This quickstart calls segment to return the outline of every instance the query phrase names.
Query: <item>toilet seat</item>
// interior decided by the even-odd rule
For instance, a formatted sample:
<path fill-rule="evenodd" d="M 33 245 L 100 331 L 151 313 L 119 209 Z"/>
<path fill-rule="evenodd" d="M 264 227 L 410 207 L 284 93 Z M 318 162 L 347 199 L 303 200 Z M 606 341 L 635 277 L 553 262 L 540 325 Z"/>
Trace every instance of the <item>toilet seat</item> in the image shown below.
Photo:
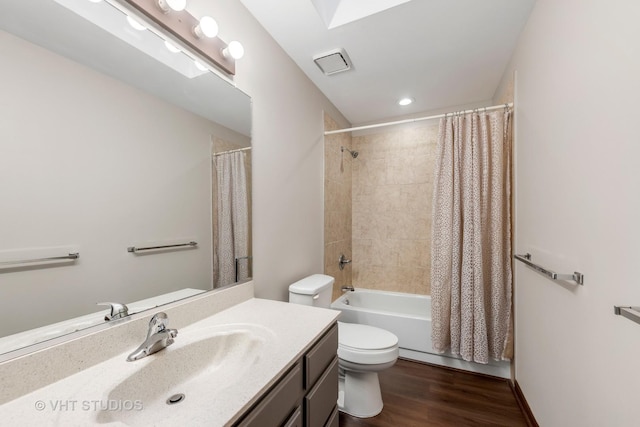
<path fill-rule="evenodd" d="M 339 339 L 338 352 L 338 357 L 343 360 L 353 363 L 370 365 L 379 364 L 387 364 L 396 360 L 399 352 L 398 347 L 398 338 L 393 334 L 385 330 L 367 325 L 338 322 L 338 335 Z"/>

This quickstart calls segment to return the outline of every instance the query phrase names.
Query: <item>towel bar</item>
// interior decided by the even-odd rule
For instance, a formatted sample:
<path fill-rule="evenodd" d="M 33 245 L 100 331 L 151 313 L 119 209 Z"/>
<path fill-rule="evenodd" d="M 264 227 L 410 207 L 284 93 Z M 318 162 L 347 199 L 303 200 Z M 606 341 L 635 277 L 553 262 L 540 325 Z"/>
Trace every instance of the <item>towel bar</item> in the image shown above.
<path fill-rule="evenodd" d="M 622 306 L 614 306 L 614 312 L 616 315 L 620 315 L 628 319 L 640 324 L 640 307 Z"/>
<path fill-rule="evenodd" d="M 540 266 L 536 264 L 531 261 L 531 254 L 527 253 L 523 255 L 514 255 L 514 258 L 522 262 L 528 266 L 554 280 L 574 280 L 577 284 L 582 285 L 584 284 L 584 277 L 583 273 L 575 272 L 572 274 L 561 274 L 551 271 Z"/>
<path fill-rule="evenodd" d="M 252 256 L 245 256 L 241 257 L 236 257 L 235 260 L 235 281 L 238 282 L 239 276 L 239 268 L 238 264 L 239 260 L 243 260 L 252 261 Z"/>
<path fill-rule="evenodd" d="M 165 249 L 183 247 L 194 247 L 198 245 L 198 243 L 194 241 L 189 242 L 167 245 L 163 245 L 143 247 L 138 247 L 132 246 L 127 248 L 127 252 L 134 253 L 142 251 L 152 250 Z"/>
<path fill-rule="evenodd" d="M 70 253 L 67 255 L 62 256 L 31 259 L 24 260 L 6 261 L 0 262 L 0 265 L 17 264 L 33 263 L 42 262 L 52 261 L 69 260 L 75 260 L 79 258 L 79 253 Z"/>

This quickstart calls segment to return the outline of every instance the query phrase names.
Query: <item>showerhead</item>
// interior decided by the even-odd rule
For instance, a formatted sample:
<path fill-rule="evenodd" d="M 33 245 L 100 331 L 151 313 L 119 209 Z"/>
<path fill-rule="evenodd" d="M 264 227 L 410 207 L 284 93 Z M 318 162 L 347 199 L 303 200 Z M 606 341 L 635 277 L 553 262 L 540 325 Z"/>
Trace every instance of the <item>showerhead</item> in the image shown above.
<path fill-rule="evenodd" d="M 354 159 L 357 158 L 359 153 L 356 151 L 351 151 L 350 149 L 346 148 L 343 146 L 341 146 L 341 150 L 342 152 L 346 151 L 350 153 L 350 154 Z"/>

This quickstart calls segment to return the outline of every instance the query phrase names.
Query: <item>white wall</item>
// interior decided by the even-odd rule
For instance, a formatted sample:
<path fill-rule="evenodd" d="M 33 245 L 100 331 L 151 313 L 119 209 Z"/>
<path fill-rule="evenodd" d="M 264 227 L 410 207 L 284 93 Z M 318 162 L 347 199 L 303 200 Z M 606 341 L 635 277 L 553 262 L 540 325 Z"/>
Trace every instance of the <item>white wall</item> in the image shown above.
<path fill-rule="evenodd" d="M 94 303 L 105 301 L 130 302 L 187 287 L 206 289 L 211 288 L 211 229 L 210 156 L 211 136 L 221 130 L 217 125 L 113 79 L 4 32 L 0 32 L 0 55 L 3 61 L 0 70 L 0 192 L 2 196 L 0 230 L 0 258 L 11 257 L 16 249 L 27 249 L 27 259 L 34 256 L 33 249 L 67 246 L 80 252 L 79 261 L 51 267 L 4 269 L 0 272 L 0 309 L 3 319 L 12 319 L 0 325 L 0 336 L 99 310 Z M 199 249 L 141 255 L 128 254 L 126 247 L 147 242 L 167 242 L 186 238 L 196 239 Z"/>
<path fill-rule="evenodd" d="M 323 271 L 323 113 L 324 109 L 343 126 L 349 125 L 343 117 L 258 23 L 238 0 L 193 0 L 188 9 L 196 16 L 209 14 L 218 20 L 220 27 L 220 37 L 227 42 L 236 39 L 243 42 L 246 54 L 237 64 L 235 81 L 240 89 L 252 96 L 253 108 L 252 154 L 253 188 L 253 245 L 255 290 L 258 297 L 287 300 L 289 284 L 307 275 Z"/>
<path fill-rule="evenodd" d="M 640 326 L 613 313 L 613 304 L 640 305 L 640 283 L 636 274 L 640 259 L 640 167 L 640 145 L 637 130 L 640 87 L 640 3 L 620 0 L 538 0 L 522 35 L 510 67 L 505 73 L 502 86 L 507 84 L 513 69 L 517 70 L 516 99 L 516 252 L 532 252 L 535 260 L 560 272 L 581 271 L 585 276 L 584 287 L 554 283 L 516 262 L 515 292 L 516 338 L 516 378 L 539 424 L 545 426 L 636 426 L 640 421 L 637 381 L 640 376 Z"/>

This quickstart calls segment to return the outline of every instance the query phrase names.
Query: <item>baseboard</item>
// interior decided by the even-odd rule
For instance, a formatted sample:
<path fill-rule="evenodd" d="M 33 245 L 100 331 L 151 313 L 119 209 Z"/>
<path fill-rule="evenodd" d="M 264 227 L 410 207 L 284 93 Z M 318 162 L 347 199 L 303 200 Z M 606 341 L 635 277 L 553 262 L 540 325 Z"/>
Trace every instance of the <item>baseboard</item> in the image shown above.
<path fill-rule="evenodd" d="M 513 382 L 510 381 L 509 383 L 512 389 L 517 402 L 521 410 L 525 417 L 528 427 L 540 427 L 536 420 L 531 410 L 517 381 L 517 380 Z"/>
<path fill-rule="evenodd" d="M 476 373 L 507 379 L 511 379 L 511 374 L 510 363 L 506 361 L 495 361 L 491 360 L 489 364 L 483 364 L 464 361 L 462 359 L 446 355 L 434 354 L 399 348 L 399 356 L 406 359 L 462 370 L 467 372 Z"/>

